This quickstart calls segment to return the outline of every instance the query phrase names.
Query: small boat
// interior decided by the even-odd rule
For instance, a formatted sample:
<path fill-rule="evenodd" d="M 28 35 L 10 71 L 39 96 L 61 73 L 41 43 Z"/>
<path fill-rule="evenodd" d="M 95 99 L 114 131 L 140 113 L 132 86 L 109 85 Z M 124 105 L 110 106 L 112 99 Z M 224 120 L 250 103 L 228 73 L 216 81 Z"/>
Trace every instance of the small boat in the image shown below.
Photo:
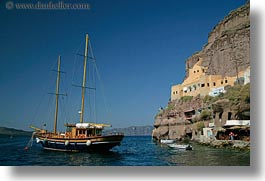
<path fill-rule="evenodd" d="M 174 143 L 174 140 L 165 139 L 161 139 L 160 142 L 161 143 L 166 144 L 170 144 Z"/>
<path fill-rule="evenodd" d="M 54 120 L 54 126 L 53 131 L 49 131 L 45 129 L 41 129 L 34 126 L 29 126 L 35 130 L 34 135 L 37 143 L 41 144 L 44 149 L 56 151 L 77 152 L 83 151 L 88 152 L 102 152 L 107 151 L 116 146 L 119 146 L 124 136 L 122 133 L 118 133 L 106 135 L 103 134 L 103 130 L 105 127 L 109 127 L 112 125 L 97 123 L 85 122 L 84 117 L 85 91 L 87 88 L 92 89 L 92 88 L 86 86 L 86 67 L 88 58 L 93 59 L 93 63 L 95 63 L 95 59 L 93 57 L 93 53 L 89 58 L 88 53 L 89 52 L 88 48 L 90 48 L 90 53 L 92 50 L 88 35 L 86 33 L 86 39 L 84 59 L 83 72 L 83 82 L 81 86 L 77 86 L 82 88 L 82 95 L 80 116 L 80 120 L 78 123 L 68 124 L 70 123 L 65 124 L 66 131 L 62 132 L 57 131 L 58 107 L 58 97 L 63 94 L 59 93 L 60 77 L 60 73 L 63 73 L 60 69 L 60 55 L 58 61 L 57 77 L 56 92 L 55 94 L 56 98 L 56 102 Z"/>
<path fill-rule="evenodd" d="M 168 144 L 169 147 L 175 149 L 188 150 L 192 150 L 193 149 L 191 145 L 189 144 L 182 144 L 182 145 L 175 143 L 171 143 L 173 144 Z"/>

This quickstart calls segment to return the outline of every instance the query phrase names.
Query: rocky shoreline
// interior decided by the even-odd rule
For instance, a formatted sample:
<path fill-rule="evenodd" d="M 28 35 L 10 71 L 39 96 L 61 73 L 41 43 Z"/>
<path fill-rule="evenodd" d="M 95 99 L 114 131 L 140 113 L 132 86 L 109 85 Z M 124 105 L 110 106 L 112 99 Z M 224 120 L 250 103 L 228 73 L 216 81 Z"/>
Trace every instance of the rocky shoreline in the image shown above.
<path fill-rule="evenodd" d="M 216 148 L 226 148 L 230 149 L 245 150 L 250 150 L 250 143 L 249 141 L 235 140 L 206 140 L 208 141 L 204 140 L 199 140 L 201 141 L 196 142 L 202 145 L 209 146 Z"/>

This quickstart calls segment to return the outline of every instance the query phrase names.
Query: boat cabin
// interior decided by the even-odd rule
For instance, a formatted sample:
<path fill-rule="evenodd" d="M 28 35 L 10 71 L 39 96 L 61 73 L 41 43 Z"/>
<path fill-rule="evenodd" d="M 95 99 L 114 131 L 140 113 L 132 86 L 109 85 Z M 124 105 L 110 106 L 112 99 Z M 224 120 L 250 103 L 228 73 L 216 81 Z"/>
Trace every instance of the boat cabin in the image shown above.
<path fill-rule="evenodd" d="M 110 127 L 111 125 L 102 124 L 86 123 L 77 123 L 75 124 L 67 124 L 65 125 L 67 128 L 65 135 L 66 137 L 79 138 L 85 138 L 93 136 L 100 136 L 102 135 L 102 131 L 106 126 Z"/>

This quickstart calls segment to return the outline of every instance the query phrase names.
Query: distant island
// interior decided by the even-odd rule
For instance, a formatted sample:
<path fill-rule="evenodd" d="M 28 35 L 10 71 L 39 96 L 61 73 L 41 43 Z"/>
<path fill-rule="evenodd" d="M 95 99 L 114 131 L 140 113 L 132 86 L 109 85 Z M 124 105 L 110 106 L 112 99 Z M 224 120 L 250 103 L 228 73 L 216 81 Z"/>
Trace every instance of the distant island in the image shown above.
<path fill-rule="evenodd" d="M 31 136 L 32 132 L 22 130 L 14 129 L 15 128 L 0 127 L 0 136 Z"/>
<path fill-rule="evenodd" d="M 112 129 L 104 130 L 104 133 L 109 134 L 107 133 L 120 132 L 124 133 L 125 136 L 151 136 L 152 134 L 153 126 L 149 125 L 145 126 L 132 126 L 125 128 L 116 128 Z"/>

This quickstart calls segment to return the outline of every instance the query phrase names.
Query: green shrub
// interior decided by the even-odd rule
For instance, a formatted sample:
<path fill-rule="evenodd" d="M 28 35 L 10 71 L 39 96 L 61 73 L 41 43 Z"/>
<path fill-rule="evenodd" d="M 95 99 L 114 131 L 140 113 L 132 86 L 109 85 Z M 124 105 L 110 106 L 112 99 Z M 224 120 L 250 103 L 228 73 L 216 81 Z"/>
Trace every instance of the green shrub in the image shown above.
<path fill-rule="evenodd" d="M 197 125 L 197 130 L 202 132 L 203 130 L 204 127 L 205 129 L 205 126 L 203 122 L 198 122 Z"/>
<path fill-rule="evenodd" d="M 202 120 L 206 120 L 210 119 L 211 113 L 209 111 L 205 110 L 203 110 L 200 114 L 200 119 Z"/>
<path fill-rule="evenodd" d="M 169 111 L 174 109 L 175 105 L 174 107 L 174 104 L 169 104 L 166 109 L 167 110 Z"/>
<path fill-rule="evenodd" d="M 207 103 L 211 102 L 211 101 L 213 97 L 208 95 L 206 95 L 203 99 L 204 104 L 205 103 Z"/>
<path fill-rule="evenodd" d="M 247 84 L 241 88 L 240 93 L 242 100 L 243 101 L 246 103 L 250 103 L 250 83 Z"/>
<path fill-rule="evenodd" d="M 180 98 L 180 101 L 187 102 L 187 101 L 191 101 L 193 98 L 193 96 L 184 96 Z"/>

